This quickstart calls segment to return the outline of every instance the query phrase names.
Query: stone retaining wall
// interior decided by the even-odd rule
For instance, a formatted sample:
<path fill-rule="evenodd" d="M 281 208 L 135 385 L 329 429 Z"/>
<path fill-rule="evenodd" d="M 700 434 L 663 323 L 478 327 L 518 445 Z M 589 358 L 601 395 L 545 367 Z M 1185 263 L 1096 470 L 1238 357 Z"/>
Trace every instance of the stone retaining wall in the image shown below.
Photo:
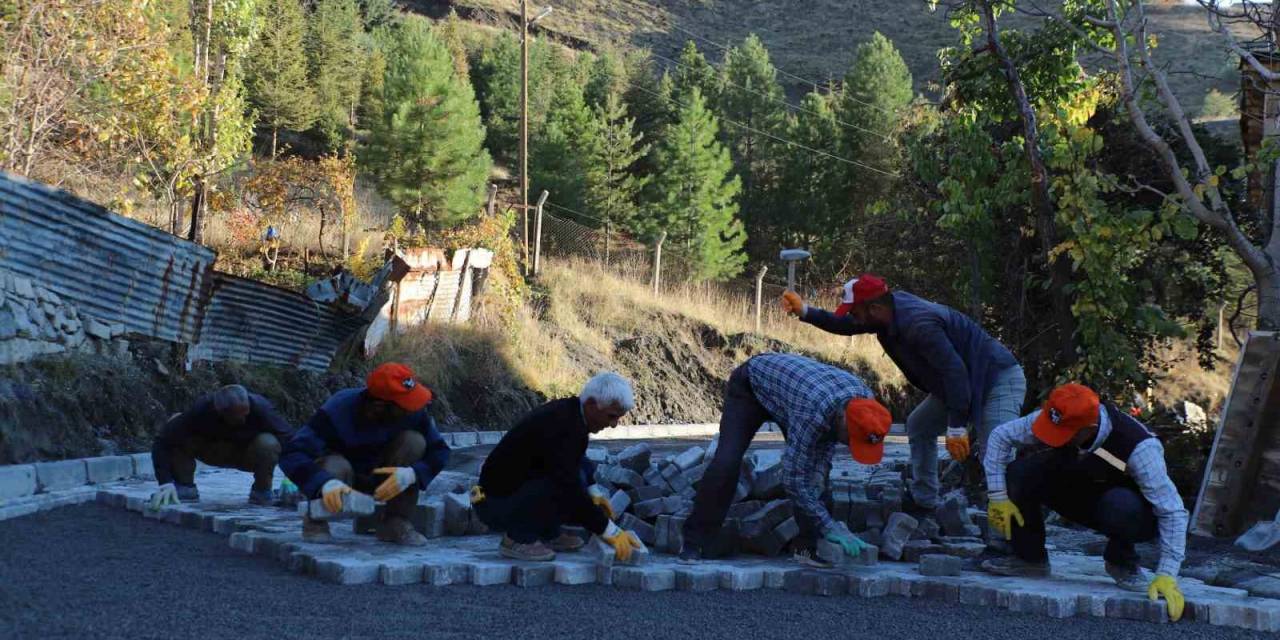
<path fill-rule="evenodd" d="M 124 325 L 103 322 L 86 314 L 79 313 L 76 307 L 64 301 L 56 294 L 30 279 L 0 271 L 0 365 L 23 362 L 42 355 L 79 351 L 103 355 L 112 354 L 127 357 L 128 342 L 122 339 Z"/>

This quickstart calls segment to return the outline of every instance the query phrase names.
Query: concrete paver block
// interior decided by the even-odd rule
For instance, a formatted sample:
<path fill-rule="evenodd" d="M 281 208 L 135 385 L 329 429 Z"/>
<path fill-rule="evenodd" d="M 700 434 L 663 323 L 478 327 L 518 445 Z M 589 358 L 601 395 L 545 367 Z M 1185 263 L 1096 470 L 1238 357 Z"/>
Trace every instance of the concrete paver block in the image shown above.
<path fill-rule="evenodd" d="M 153 480 L 155 479 L 154 466 L 151 453 L 140 453 L 129 455 L 133 462 L 133 476 L 139 478 Z"/>
<path fill-rule="evenodd" d="M 961 493 L 951 493 L 945 498 L 935 511 L 935 515 L 944 532 L 949 536 L 962 536 L 967 535 L 967 527 L 973 524 L 969 518 L 967 502 Z"/>
<path fill-rule="evenodd" d="M 647 444 L 642 443 L 627 447 L 618 454 L 617 460 L 617 464 L 622 467 L 637 473 L 644 473 L 650 464 L 652 453 L 651 447 Z"/>
<path fill-rule="evenodd" d="M 314 567 L 316 576 L 328 582 L 345 585 L 374 583 L 379 579 L 380 565 L 377 561 L 345 558 L 335 558 L 333 559 L 316 559 Z"/>
<path fill-rule="evenodd" d="M 864 598 L 881 597 L 889 594 L 893 582 L 888 576 L 880 575 L 849 575 L 848 594 Z"/>
<path fill-rule="evenodd" d="M 511 583 L 513 568 L 511 564 L 488 562 L 469 562 L 471 584 L 478 586 L 486 586 Z"/>
<path fill-rule="evenodd" d="M 630 498 L 632 504 L 664 497 L 664 491 L 661 486 L 653 485 L 645 485 L 647 486 L 638 487 L 626 490 L 626 492 Z"/>
<path fill-rule="evenodd" d="M 892 515 L 886 524 L 883 533 L 883 543 L 881 547 L 881 553 L 891 559 L 897 560 L 901 558 L 903 546 L 907 543 L 919 523 L 916 519 L 904 513 L 899 512 Z"/>
<path fill-rule="evenodd" d="M 602 479 L 624 489 L 640 487 L 646 484 L 645 478 L 639 473 L 627 468 L 620 466 L 612 466 L 608 467 L 599 467 L 607 470 L 603 475 Z"/>
<path fill-rule="evenodd" d="M 645 591 L 662 591 L 675 589 L 676 585 L 675 571 L 671 569 L 664 569 L 649 567 L 612 567 L 612 584 L 621 588 Z"/>
<path fill-rule="evenodd" d="M 678 455 L 673 460 L 673 464 L 683 472 L 693 468 L 698 465 L 703 461 L 705 454 L 705 449 L 700 446 L 694 446 Z"/>
<path fill-rule="evenodd" d="M 352 491 L 343 496 L 342 503 L 342 509 L 337 513 L 330 513 L 324 504 L 322 499 L 315 499 L 298 503 L 297 510 L 300 515 L 308 513 L 313 520 L 335 520 L 352 519 L 362 516 L 368 516 L 374 514 L 376 507 L 376 502 L 372 496 L 356 491 Z"/>
<path fill-rule="evenodd" d="M 36 476 L 39 492 L 47 492 L 73 488 L 87 484 L 87 469 L 83 460 L 64 460 L 59 461 L 35 463 Z"/>
<path fill-rule="evenodd" d="M 446 507 L 443 499 L 433 497 L 416 505 L 411 515 L 411 521 L 415 529 L 427 538 L 438 538 L 444 535 L 445 529 L 445 515 Z"/>
<path fill-rule="evenodd" d="M 455 432 L 447 435 L 451 438 L 450 446 L 455 448 L 475 446 L 479 443 L 479 434 L 476 432 Z"/>
<path fill-rule="evenodd" d="M 1108 598 L 1105 607 L 1106 617 L 1158 623 L 1164 623 L 1168 622 L 1167 608 L 1163 600 L 1154 603 L 1144 596 L 1133 594 L 1135 595 L 1113 596 Z"/>
<path fill-rule="evenodd" d="M 917 562 L 926 554 L 942 554 L 942 546 L 935 544 L 928 540 L 911 540 L 903 545 L 901 560 L 907 562 Z"/>
<path fill-rule="evenodd" d="M 626 491 L 620 489 L 615 491 L 609 500 L 610 505 L 615 516 L 619 516 L 624 513 L 631 504 L 631 498 Z"/>
<path fill-rule="evenodd" d="M 469 584 L 471 580 L 471 565 L 460 562 L 429 561 L 423 564 L 423 581 L 427 584 L 435 586 L 443 586 L 455 584 Z"/>
<path fill-rule="evenodd" d="M 535 587 L 549 585 L 555 580 L 556 566 L 550 563 L 517 563 L 512 569 L 512 580 L 515 585 L 521 587 Z"/>
<path fill-rule="evenodd" d="M 969 543 L 946 543 L 942 545 L 943 553 L 961 558 L 976 558 L 982 555 L 986 548 L 986 545 L 981 543 Z"/>
<path fill-rule="evenodd" d="M 89 458 L 85 459 L 87 479 L 90 484 L 98 484 L 123 480 L 130 478 L 134 471 L 134 460 L 128 456 L 109 456 Z"/>
<path fill-rule="evenodd" d="M 816 554 L 818 558 L 830 564 L 834 567 L 840 567 L 844 565 L 846 561 L 846 554 L 841 546 L 825 539 L 819 539 L 816 544 Z"/>
<path fill-rule="evenodd" d="M 654 526 L 630 513 L 624 513 L 618 522 L 619 526 L 625 529 L 633 532 L 647 545 L 656 545 L 656 531 Z"/>
<path fill-rule="evenodd" d="M 922 575 L 929 576 L 957 576 L 961 574 L 963 563 L 961 558 L 947 555 L 931 554 L 921 555 L 919 562 L 919 571 Z"/>
<path fill-rule="evenodd" d="M 395 562 L 385 562 L 379 566 L 379 583 L 392 586 L 422 583 L 424 574 L 423 566 L 420 562 L 402 561 Z"/>
<path fill-rule="evenodd" d="M 585 457 L 590 461 L 598 465 L 606 462 L 608 458 L 608 450 L 604 447 L 588 447 L 585 453 Z"/>
<path fill-rule="evenodd" d="M 967 584 L 960 590 L 959 597 L 960 604 L 976 605 L 987 607 L 997 607 L 998 589 L 977 584 Z"/>
<path fill-rule="evenodd" d="M 468 494 L 454 493 L 448 493 L 443 496 L 444 508 L 444 530 L 446 535 L 455 536 L 465 535 L 470 525 L 471 513 L 471 506 Z"/>
<path fill-rule="evenodd" d="M 641 502 L 632 505 L 632 512 L 637 516 L 641 518 L 654 518 L 660 515 L 671 513 L 666 510 L 666 501 L 663 497 Z"/>
<path fill-rule="evenodd" d="M 720 572 L 714 569 L 706 568 L 693 568 L 679 567 L 674 570 L 676 579 L 676 589 L 682 591 L 703 592 L 717 590 L 720 586 Z"/>
<path fill-rule="evenodd" d="M 568 585 L 589 584 L 596 583 L 597 573 L 595 565 L 589 563 L 571 562 L 555 562 L 554 580 L 557 584 Z"/>
<path fill-rule="evenodd" d="M 13 499 L 33 495 L 37 490 L 37 477 L 35 465 L 10 465 L 0 466 L 0 504 Z"/>
<path fill-rule="evenodd" d="M 765 573 L 762 568 L 750 567 L 732 567 L 719 570 L 719 586 L 724 589 L 735 591 L 757 590 L 764 587 Z"/>
<path fill-rule="evenodd" d="M 764 570 L 764 587 L 768 589 L 784 589 L 786 577 L 788 574 L 801 570 L 793 567 L 766 567 Z"/>

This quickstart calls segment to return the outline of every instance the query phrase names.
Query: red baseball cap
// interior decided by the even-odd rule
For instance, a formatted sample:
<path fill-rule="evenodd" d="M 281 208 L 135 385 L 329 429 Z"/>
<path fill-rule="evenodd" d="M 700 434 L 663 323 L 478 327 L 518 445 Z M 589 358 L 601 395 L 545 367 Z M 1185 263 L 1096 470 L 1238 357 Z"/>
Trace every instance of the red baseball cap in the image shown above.
<path fill-rule="evenodd" d="M 1053 390 L 1044 404 L 1041 412 L 1032 425 L 1033 434 L 1042 442 L 1052 447 L 1059 447 L 1064 445 L 1083 429 L 1098 424 L 1100 402 L 1096 393 L 1084 385 L 1072 383 L 1060 386 Z"/>
<path fill-rule="evenodd" d="M 869 465 L 878 464 L 883 458 L 884 440 L 889 431 L 892 419 L 888 410 L 876 400 L 868 398 L 853 398 L 846 403 L 845 418 L 848 434 L 848 443 L 851 455 L 856 462 Z"/>
<path fill-rule="evenodd" d="M 843 294 L 841 304 L 834 310 L 837 316 L 847 315 L 855 305 L 875 299 L 888 293 L 888 287 L 882 279 L 872 274 L 864 274 L 850 280 L 843 285 Z"/>
<path fill-rule="evenodd" d="M 427 387 L 416 380 L 413 371 L 408 367 L 399 363 L 385 363 L 375 368 L 367 377 L 366 385 L 368 393 L 375 399 L 391 402 L 409 412 L 417 412 L 431 402 L 433 395 Z"/>

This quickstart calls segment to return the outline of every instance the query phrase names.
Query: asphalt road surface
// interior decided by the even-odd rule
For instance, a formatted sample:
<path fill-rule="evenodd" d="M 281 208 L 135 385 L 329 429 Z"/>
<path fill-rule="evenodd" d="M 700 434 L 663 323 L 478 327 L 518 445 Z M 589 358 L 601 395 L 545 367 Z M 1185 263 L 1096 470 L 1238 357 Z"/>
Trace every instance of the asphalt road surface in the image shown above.
<path fill-rule="evenodd" d="M 1052 636 L 1054 640 L 1118 638 L 1158 640 L 1260 638 L 1264 635 L 1198 624 L 1155 625 L 1098 619 L 1060 620 L 897 597 L 867 599 L 797 596 L 778 591 L 687 593 L 642 593 L 597 586 L 521 588 L 513 587 L 337 586 L 289 573 L 271 560 L 232 551 L 223 536 L 185 529 L 97 505 L 71 507 L 0 522 L 0 638 L 498 638 L 581 638 L 613 640 L 624 638 L 839 638 L 1019 640 Z"/>

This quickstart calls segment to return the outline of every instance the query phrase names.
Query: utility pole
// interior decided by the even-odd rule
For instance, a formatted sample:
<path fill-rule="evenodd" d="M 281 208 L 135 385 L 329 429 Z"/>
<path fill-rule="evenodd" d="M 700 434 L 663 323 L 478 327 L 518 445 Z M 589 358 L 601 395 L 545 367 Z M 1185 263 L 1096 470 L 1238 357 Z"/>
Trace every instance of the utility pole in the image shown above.
<path fill-rule="evenodd" d="M 524 260 L 526 277 L 530 271 L 528 208 L 528 98 L 528 29 L 527 0 L 520 0 L 521 41 L 521 55 L 520 132 L 519 155 L 520 170 L 519 172 L 521 209 L 524 222 Z"/>

